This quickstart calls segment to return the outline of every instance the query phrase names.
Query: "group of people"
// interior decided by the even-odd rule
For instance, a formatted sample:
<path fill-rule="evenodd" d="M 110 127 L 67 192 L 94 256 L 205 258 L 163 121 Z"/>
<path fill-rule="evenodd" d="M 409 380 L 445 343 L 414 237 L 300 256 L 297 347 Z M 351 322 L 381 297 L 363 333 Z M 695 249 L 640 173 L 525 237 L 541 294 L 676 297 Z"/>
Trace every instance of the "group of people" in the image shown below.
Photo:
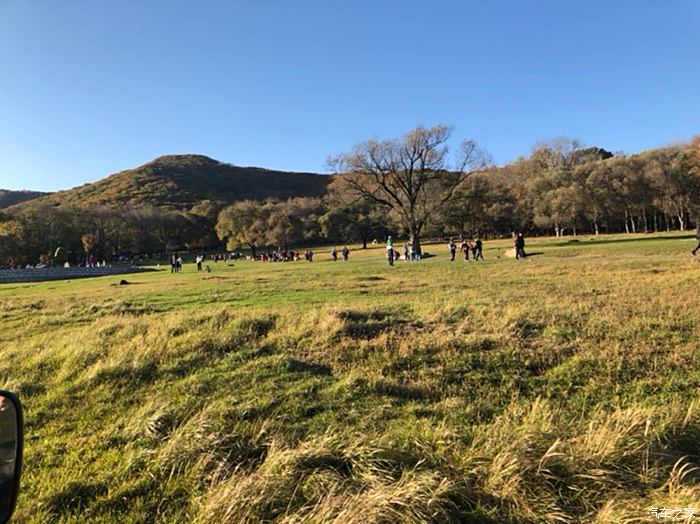
<path fill-rule="evenodd" d="M 231 252 L 229 253 L 218 253 L 209 255 L 209 259 L 214 262 L 222 261 L 226 261 L 237 260 L 243 257 L 240 252 Z M 202 257 L 202 261 L 205 259 L 204 255 L 199 255 Z"/>
<path fill-rule="evenodd" d="M 241 253 L 232 252 L 230 253 L 224 253 L 210 254 L 208 259 L 214 262 L 236 260 L 241 258 Z M 171 257 L 171 272 L 180 272 L 182 267 L 182 258 L 175 253 Z M 204 267 L 203 264 L 207 258 L 206 258 L 204 254 L 198 254 L 195 258 L 195 262 L 198 272 L 203 270 L 210 271 L 209 266 Z M 174 261 L 174 270 L 172 270 L 173 266 L 173 259 Z"/>
<path fill-rule="evenodd" d="M 470 257 L 470 253 L 474 261 L 483 260 L 483 241 L 478 237 L 471 241 L 463 238 L 458 250 L 462 253 L 465 261 L 469 261 Z M 419 261 L 423 256 L 419 248 L 414 249 L 412 244 L 406 242 L 403 247 L 403 257 L 404 261 Z M 388 235 L 386 246 L 386 255 L 389 265 L 393 266 L 394 261 L 401 259 L 401 254 L 395 249 L 392 237 Z M 457 244 L 451 238 L 447 246 L 451 257 L 451 261 L 454 261 L 457 253 Z"/>
<path fill-rule="evenodd" d="M 341 252 L 343 260 L 347 262 L 349 258 L 349 255 L 350 251 L 347 246 L 344 246 Z M 333 261 L 337 261 L 338 259 L 338 252 L 336 247 L 333 247 L 331 251 L 331 257 Z"/>
<path fill-rule="evenodd" d="M 465 261 L 469 261 L 470 253 L 472 254 L 472 258 L 474 261 L 483 260 L 483 241 L 478 237 L 473 240 L 473 242 L 466 239 L 462 239 L 459 249 L 463 256 Z M 454 261 L 457 253 L 457 245 L 451 238 L 447 246 L 451 256 L 451 261 Z"/>
<path fill-rule="evenodd" d="M 171 272 L 172 273 L 177 273 L 181 272 L 183 263 L 183 258 L 176 253 L 173 253 L 170 258 Z"/>
<path fill-rule="evenodd" d="M 301 258 L 301 253 L 298 251 L 279 250 L 277 251 L 269 251 L 263 253 L 256 259 L 262 261 L 278 262 L 299 261 Z M 309 248 L 304 251 L 304 259 L 309 262 L 313 262 L 314 251 Z M 344 246 L 340 253 L 344 261 L 348 261 L 350 252 L 347 246 Z M 337 247 L 333 247 L 330 252 L 330 255 L 333 261 L 338 261 L 338 252 Z"/>
<path fill-rule="evenodd" d="M 394 261 L 399 260 L 403 256 L 404 261 L 418 261 L 423 257 L 419 247 L 414 250 L 412 245 L 407 241 L 403 246 L 403 254 L 395 249 L 393 238 L 389 234 L 386 244 L 386 255 L 389 265 L 393 265 Z M 477 237 L 472 240 L 462 239 L 459 249 L 465 261 L 469 261 L 471 256 L 472 261 L 484 260 L 483 251 L 483 241 Z M 279 250 L 264 252 L 257 259 L 263 261 L 299 261 L 302 254 L 298 251 Z M 513 248 L 516 259 L 523 259 L 527 257 L 525 250 L 525 239 L 522 232 L 513 232 Z M 175 253 L 170 258 L 172 273 L 180 273 L 182 266 L 182 258 Z M 454 240 L 450 239 L 447 247 L 451 257 L 451 261 L 455 261 L 458 247 Z M 242 255 L 233 253 L 229 256 L 212 255 L 213 261 L 237 258 Z M 309 262 L 313 262 L 314 253 L 312 249 L 305 249 L 304 254 L 304 259 Z M 195 260 L 197 270 L 202 270 L 202 263 L 206 258 L 202 255 L 198 255 Z M 344 261 L 348 261 L 350 252 L 347 246 L 344 246 L 340 253 Z M 691 252 L 695 256 L 700 250 L 700 226 L 697 232 L 698 243 Z M 339 253 L 337 247 L 333 247 L 330 252 L 332 260 L 337 262 Z M 88 260 L 86 265 L 94 265 L 94 261 Z"/>
<path fill-rule="evenodd" d="M 257 260 L 268 262 L 283 262 L 296 261 L 300 260 L 300 254 L 298 251 L 284 250 L 278 250 L 276 251 L 271 251 L 263 252 Z"/>
<path fill-rule="evenodd" d="M 407 241 L 403 246 L 403 257 L 404 261 L 419 261 L 422 257 L 422 253 L 419 247 L 414 249 L 414 246 Z M 400 259 L 402 255 L 394 246 L 393 240 L 391 235 L 387 236 L 386 255 L 389 265 L 393 266 L 393 262 Z"/>

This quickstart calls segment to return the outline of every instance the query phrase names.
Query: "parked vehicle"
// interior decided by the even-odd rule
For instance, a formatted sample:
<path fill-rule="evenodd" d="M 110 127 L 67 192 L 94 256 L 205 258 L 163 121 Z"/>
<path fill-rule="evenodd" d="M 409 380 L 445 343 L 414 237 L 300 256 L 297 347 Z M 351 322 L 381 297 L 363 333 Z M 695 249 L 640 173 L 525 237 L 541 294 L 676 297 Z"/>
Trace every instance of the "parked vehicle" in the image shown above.
<path fill-rule="evenodd" d="M 21 404 L 17 396 L 10 392 L 0 390 L 0 523 L 3 524 L 9 521 L 14 509 L 19 489 L 22 462 L 23 440 L 23 420 Z"/>

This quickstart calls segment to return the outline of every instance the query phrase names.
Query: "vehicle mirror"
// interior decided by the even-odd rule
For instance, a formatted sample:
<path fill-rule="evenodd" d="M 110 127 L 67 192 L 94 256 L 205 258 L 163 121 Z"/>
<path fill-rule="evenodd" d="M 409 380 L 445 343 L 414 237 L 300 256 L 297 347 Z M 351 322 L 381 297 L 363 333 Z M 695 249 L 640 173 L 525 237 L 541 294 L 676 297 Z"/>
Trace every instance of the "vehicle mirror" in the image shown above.
<path fill-rule="evenodd" d="M 0 523 L 4 524 L 9 521 L 14 509 L 19 487 L 22 459 L 23 435 L 23 422 L 21 406 L 18 398 L 12 393 L 0 390 Z"/>

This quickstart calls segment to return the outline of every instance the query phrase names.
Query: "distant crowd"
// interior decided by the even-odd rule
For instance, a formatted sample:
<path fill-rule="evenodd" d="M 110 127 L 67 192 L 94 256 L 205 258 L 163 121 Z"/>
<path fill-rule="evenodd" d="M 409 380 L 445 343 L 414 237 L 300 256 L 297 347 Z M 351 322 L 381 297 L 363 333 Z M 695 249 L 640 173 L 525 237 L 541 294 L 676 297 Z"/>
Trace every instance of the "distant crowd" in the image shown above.
<path fill-rule="evenodd" d="M 213 253 L 208 255 L 198 254 L 194 260 L 198 271 L 211 271 L 210 266 L 203 264 L 207 261 L 214 262 L 244 259 L 266 262 L 292 262 L 301 260 L 302 254 L 306 262 L 313 262 L 315 254 L 311 248 L 301 251 L 282 249 L 268 250 L 254 256 L 245 256 L 240 252 Z M 475 261 L 484 260 L 483 249 L 484 242 L 477 236 L 472 239 L 461 238 L 459 245 L 453 238 L 448 241 L 447 248 L 451 261 L 455 261 L 459 252 L 464 261 Z M 404 242 L 400 252 L 395 246 L 392 236 L 388 236 L 386 242 L 386 255 L 389 265 L 393 265 L 394 261 L 401 260 L 408 262 L 416 262 L 430 255 L 421 251 L 419 247 L 414 248 L 410 242 Z M 527 257 L 525 249 L 525 238 L 522 232 L 514 232 L 512 237 L 514 258 L 523 259 Z M 56 266 L 43 259 L 36 265 L 19 266 L 15 257 L 8 257 L 5 267 L 10 269 L 39 268 Z M 98 259 L 91 253 L 75 266 L 90 268 L 107 266 L 107 261 Z M 345 261 L 349 261 L 350 249 L 346 246 L 339 250 L 335 246 L 329 252 L 331 260 L 336 261 L 341 258 Z M 181 272 L 184 262 L 182 257 L 175 252 L 169 258 L 172 274 Z M 151 257 L 146 255 L 132 257 L 122 256 L 118 257 L 117 261 L 134 265 L 150 261 Z M 691 251 L 692 256 L 696 256 L 700 251 L 700 225 L 696 232 L 697 243 Z M 69 261 L 59 265 L 67 268 L 72 266 Z M 376 239 L 373 244 L 377 243 Z"/>
<path fill-rule="evenodd" d="M 483 243 L 481 239 L 475 238 L 472 242 L 463 238 L 458 250 L 463 254 L 463 256 L 465 261 L 469 261 L 470 257 L 470 252 L 473 261 L 483 260 Z M 448 244 L 448 250 L 451 255 L 451 261 L 454 261 L 457 253 L 457 244 L 451 239 Z"/>
<path fill-rule="evenodd" d="M 420 247 L 415 248 L 411 243 L 407 242 L 403 245 L 402 253 L 395 248 L 393 238 L 388 235 L 386 246 L 386 255 L 389 265 L 393 265 L 394 261 L 402 259 L 407 262 L 415 262 L 430 255 L 427 253 L 423 253 Z M 483 241 L 478 237 L 471 240 L 462 238 L 459 246 L 459 250 L 462 254 L 465 261 L 470 261 L 470 255 L 473 261 L 484 260 L 483 251 Z M 458 248 L 454 240 L 450 239 L 447 246 L 448 251 L 451 257 L 451 261 L 455 261 Z"/>

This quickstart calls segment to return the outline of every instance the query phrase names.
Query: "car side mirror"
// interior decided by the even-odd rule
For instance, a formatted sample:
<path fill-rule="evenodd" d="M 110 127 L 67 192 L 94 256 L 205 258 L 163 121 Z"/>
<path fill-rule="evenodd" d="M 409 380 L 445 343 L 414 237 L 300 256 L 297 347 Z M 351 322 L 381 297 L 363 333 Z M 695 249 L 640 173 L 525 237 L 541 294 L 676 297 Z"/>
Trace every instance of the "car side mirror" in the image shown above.
<path fill-rule="evenodd" d="M 18 491 L 21 471 L 23 444 L 23 419 L 21 405 L 17 396 L 7 391 L 0 390 L 0 523 L 4 524 L 9 521 L 14 509 Z"/>

